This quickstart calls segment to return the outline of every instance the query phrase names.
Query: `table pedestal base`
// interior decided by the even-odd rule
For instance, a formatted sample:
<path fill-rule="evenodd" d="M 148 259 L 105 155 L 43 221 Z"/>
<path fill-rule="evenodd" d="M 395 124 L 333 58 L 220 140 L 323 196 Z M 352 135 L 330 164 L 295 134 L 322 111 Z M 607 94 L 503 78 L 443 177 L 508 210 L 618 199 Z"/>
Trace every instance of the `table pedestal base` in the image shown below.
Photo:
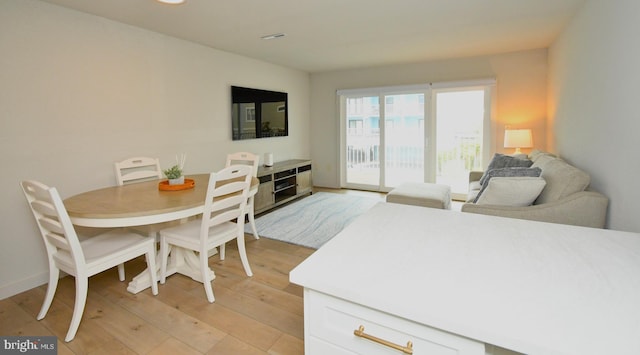
<path fill-rule="evenodd" d="M 170 254 L 167 267 L 167 277 L 176 273 L 182 274 L 202 283 L 202 275 L 199 268 L 199 259 L 195 252 L 170 245 Z M 148 275 L 148 269 L 145 270 L 134 277 L 127 287 L 127 291 L 131 293 L 136 294 L 151 287 L 150 279 Z M 156 270 L 157 280 L 160 281 L 160 273 L 161 257 L 158 253 L 156 257 Z M 215 273 L 210 269 L 209 280 L 215 279 Z M 213 249 L 209 256 L 217 254 L 217 249 Z"/>

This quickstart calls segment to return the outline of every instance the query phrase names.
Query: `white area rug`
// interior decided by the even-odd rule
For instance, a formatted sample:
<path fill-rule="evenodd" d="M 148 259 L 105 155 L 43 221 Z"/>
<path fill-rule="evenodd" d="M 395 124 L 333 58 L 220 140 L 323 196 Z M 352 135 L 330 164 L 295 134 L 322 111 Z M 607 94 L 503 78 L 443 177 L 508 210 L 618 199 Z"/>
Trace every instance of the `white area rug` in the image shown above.
<path fill-rule="evenodd" d="M 381 200 L 369 197 L 321 192 L 318 192 L 274 210 L 257 218 L 256 223 L 257 229 L 260 236 L 317 249 L 337 234 L 358 216 L 368 210 Z M 250 224 L 246 223 L 245 232 L 251 234 Z"/>

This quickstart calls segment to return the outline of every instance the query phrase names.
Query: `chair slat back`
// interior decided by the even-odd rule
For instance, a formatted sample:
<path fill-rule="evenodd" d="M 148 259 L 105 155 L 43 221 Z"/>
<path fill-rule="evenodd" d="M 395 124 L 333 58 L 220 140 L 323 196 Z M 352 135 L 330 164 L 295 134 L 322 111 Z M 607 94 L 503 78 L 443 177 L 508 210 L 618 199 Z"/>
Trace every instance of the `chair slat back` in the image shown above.
<path fill-rule="evenodd" d="M 45 229 L 45 236 L 49 242 L 56 246 L 58 248 L 70 251 L 70 246 L 64 236 L 65 234 L 64 228 L 57 218 L 57 212 L 52 203 L 41 200 L 34 200 L 31 204 L 32 209 L 38 212 L 39 214 L 38 220 L 44 231 Z"/>
<path fill-rule="evenodd" d="M 114 163 L 116 178 L 118 185 L 123 185 L 127 183 L 144 181 L 154 179 L 162 179 L 162 172 L 158 158 L 142 157 L 135 157 Z"/>
<path fill-rule="evenodd" d="M 259 163 L 259 156 L 252 153 L 246 152 L 239 152 L 235 153 L 227 154 L 226 167 L 233 165 L 250 165 L 252 168 L 252 176 L 257 178 L 257 174 Z"/>
<path fill-rule="evenodd" d="M 62 201 L 56 189 L 36 181 L 30 180 L 21 183 L 24 194 L 28 201 L 44 242 L 47 253 L 50 260 L 60 249 L 70 253 L 76 266 L 84 264 L 85 260 L 78 238 Z"/>
<path fill-rule="evenodd" d="M 252 177 L 252 167 L 247 165 L 234 165 L 225 168 L 216 173 L 211 173 L 208 188 L 203 214 L 201 234 L 201 238 L 204 242 L 208 234 L 210 228 L 225 222 L 235 219 L 242 218 L 244 223 L 244 214 L 248 197 L 248 193 Z"/>

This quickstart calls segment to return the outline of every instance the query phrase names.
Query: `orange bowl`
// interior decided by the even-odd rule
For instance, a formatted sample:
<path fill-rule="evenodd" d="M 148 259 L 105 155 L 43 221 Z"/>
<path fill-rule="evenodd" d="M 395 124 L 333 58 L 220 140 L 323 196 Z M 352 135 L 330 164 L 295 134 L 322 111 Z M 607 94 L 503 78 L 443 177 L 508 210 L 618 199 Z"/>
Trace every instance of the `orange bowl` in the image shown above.
<path fill-rule="evenodd" d="M 184 190 L 192 188 L 195 186 L 195 181 L 192 179 L 185 178 L 184 180 L 184 184 L 176 185 L 170 185 L 168 180 L 166 180 L 159 182 L 159 190 L 166 191 L 173 191 Z"/>

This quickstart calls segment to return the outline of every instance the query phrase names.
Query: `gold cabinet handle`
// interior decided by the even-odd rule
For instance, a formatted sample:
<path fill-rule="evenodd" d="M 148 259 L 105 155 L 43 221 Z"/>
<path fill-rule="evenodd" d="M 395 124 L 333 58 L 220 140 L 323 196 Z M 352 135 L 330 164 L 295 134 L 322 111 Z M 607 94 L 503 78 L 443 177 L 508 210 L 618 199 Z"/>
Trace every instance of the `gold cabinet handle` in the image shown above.
<path fill-rule="evenodd" d="M 380 338 L 364 333 L 365 327 L 362 325 L 360 325 L 358 330 L 354 330 L 354 335 L 367 339 L 402 352 L 406 354 L 413 354 L 413 345 L 411 341 L 408 341 L 406 346 L 402 346 Z"/>

